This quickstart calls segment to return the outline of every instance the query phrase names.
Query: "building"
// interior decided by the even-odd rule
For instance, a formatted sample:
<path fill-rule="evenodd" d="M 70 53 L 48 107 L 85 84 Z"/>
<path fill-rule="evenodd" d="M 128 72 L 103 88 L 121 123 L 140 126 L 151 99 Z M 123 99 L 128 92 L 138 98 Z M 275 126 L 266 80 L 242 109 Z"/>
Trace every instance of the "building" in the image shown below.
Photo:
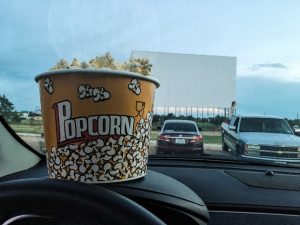
<path fill-rule="evenodd" d="M 236 57 L 186 54 L 140 51 L 133 51 L 131 57 L 138 58 L 147 57 L 153 65 L 152 70 L 152 76 L 158 79 L 161 84 L 161 88 L 157 89 L 155 101 L 155 113 L 160 114 L 174 113 L 176 115 L 191 115 L 199 117 L 209 117 L 222 114 L 228 116 L 229 109 L 233 101 L 236 101 Z"/>
<path fill-rule="evenodd" d="M 22 114 L 21 112 L 20 118 L 23 119 L 27 119 L 25 120 L 29 119 L 29 113 L 27 112 L 23 112 Z"/>

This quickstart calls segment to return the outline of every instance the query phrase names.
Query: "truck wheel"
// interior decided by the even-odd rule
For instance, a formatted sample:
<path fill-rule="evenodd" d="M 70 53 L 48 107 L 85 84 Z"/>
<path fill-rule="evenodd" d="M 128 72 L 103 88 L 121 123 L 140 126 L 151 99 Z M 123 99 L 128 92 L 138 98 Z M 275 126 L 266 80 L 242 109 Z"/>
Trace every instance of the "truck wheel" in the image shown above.
<path fill-rule="evenodd" d="M 224 139 L 224 137 L 222 137 L 222 150 L 226 152 L 230 149 L 229 148 L 225 142 Z"/>

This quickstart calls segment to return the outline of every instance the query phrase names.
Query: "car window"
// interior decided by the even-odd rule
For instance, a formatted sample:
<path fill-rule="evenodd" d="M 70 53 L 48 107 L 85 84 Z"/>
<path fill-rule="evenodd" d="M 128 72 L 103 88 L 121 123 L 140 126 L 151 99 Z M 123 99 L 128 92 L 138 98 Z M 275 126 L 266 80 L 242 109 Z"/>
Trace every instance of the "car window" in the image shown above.
<path fill-rule="evenodd" d="M 233 143 L 243 143 L 242 150 L 249 144 L 268 145 L 274 152 L 280 145 L 300 149 L 300 110 L 299 98 L 300 82 L 300 30 L 299 1 L 265 1 L 255 0 L 246 2 L 237 0 L 221 1 L 145 0 L 103 1 L 11 0 L 1 1 L 0 18 L 0 115 L 18 135 L 38 152 L 47 156 L 52 149 L 61 151 L 75 146 L 94 146 L 95 142 L 111 147 L 116 155 L 125 146 L 128 152 L 143 149 L 142 156 L 153 158 L 166 156 L 177 159 L 200 158 L 248 160 L 247 151 L 236 152 Z M 252 160 L 299 165 L 300 152 L 288 159 L 284 149 L 270 157 L 259 151 Z M 244 134 L 237 133 L 234 141 L 229 134 L 233 125 Z M 107 75 L 109 79 L 87 78 L 90 74 Z M 86 80 L 80 81 L 73 79 L 63 82 L 71 74 Z M 158 142 L 169 146 L 165 154 Z M 123 78 L 118 82 L 116 74 Z M 161 136 L 161 131 L 170 133 Z M 177 155 L 179 148 L 184 150 Z"/>
<path fill-rule="evenodd" d="M 244 118 L 241 120 L 240 131 L 243 132 L 258 132 L 275 133 L 292 134 L 292 130 L 291 129 L 288 125 L 285 120 L 280 119 L 276 119 L 256 118 Z"/>
<path fill-rule="evenodd" d="M 196 126 L 194 124 L 188 123 L 166 123 L 164 127 L 164 130 L 162 130 L 166 132 L 169 131 L 175 131 L 192 132 L 197 132 Z"/>
<path fill-rule="evenodd" d="M 234 126 L 236 121 L 237 121 L 237 117 L 233 117 L 230 121 L 229 125 L 232 126 Z"/>
<path fill-rule="evenodd" d="M 235 129 L 238 129 L 239 121 L 240 120 L 238 116 L 236 119 L 237 120 L 235 120 L 233 125 L 237 128 Z"/>

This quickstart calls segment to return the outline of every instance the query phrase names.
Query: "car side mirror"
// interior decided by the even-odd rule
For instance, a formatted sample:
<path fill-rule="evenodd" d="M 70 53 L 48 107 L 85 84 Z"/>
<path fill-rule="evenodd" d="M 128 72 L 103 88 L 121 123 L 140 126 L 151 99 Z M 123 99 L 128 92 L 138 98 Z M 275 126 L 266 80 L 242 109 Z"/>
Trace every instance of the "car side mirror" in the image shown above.
<path fill-rule="evenodd" d="M 198 126 L 198 130 L 201 131 L 202 131 L 202 128 Z"/>
<path fill-rule="evenodd" d="M 162 126 L 157 126 L 157 129 L 160 130 L 161 130 Z"/>
<path fill-rule="evenodd" d="M 229 130 L 233 130 L 234 132 L 236 130 L 236 126 L 230 125 L 228 126 Z"/>

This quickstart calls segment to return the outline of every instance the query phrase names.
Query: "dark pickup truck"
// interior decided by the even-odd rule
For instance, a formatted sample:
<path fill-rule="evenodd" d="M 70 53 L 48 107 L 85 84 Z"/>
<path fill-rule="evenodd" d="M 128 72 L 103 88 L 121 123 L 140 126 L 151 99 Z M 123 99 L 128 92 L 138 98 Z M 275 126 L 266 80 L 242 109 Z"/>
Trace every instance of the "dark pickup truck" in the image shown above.
<path fill-rule="evenodd" d="M 229 124 L 223 123 L 222 126 L 222 150 L 225 151 L 231 150 L 233 154 L 239 157 L 251 158 L 269 160 L 284 162 L 300 162 L 300 137 L 296 136 L 286 120 L 282 118 L 273 116 L 267 116 L 234 116 L 231 120 Z"/>

